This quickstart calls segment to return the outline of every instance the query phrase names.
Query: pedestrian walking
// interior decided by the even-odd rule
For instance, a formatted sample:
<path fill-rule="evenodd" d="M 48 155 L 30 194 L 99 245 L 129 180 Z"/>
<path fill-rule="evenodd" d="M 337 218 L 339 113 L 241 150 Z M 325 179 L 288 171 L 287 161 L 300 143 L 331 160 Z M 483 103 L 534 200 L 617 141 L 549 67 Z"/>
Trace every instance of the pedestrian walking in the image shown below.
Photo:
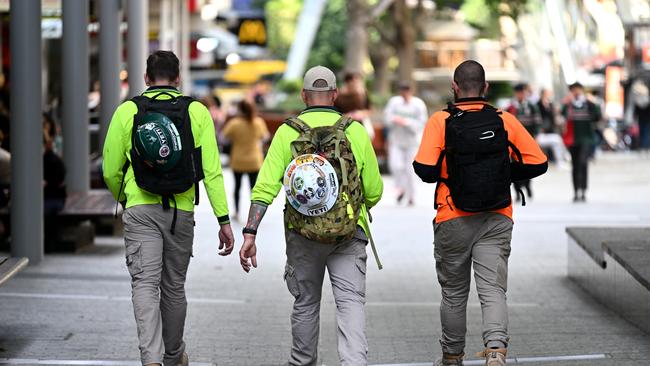
<path fill-rule="evenodd" d="M 421 99 L 414 95 L 410 83 L 400 83 L 399 90 L 399 95 L 390 98 L 384 110 L 384 119 L 386 124 L 390 129 L 388 141 L 389 151 L 389 165 L 391 173 L 394 178 L 397 191 L 397 200 L 399 204 L 405 196 L 409 206 L 413 205 L 415 199 L 414 174 L 410 166 L 417 150 L 417 144 L 428 117 L 426 105 Z"/>
<path fill-rule="evenodd" d="M 293 342 L 289 361 L 289 365 L 317 365 L 320 316 L 320 302 L 325 269 L 328 271 L 336 305 L 336 319 L 338 327 L 338 348 L 341 366 L 362 366 L 367 364 L 367 343 L 365 331 L 366 245 L 370 236 L 368 212 L 381 198 L 383 186 L 375 154 L 366 131 L 360 123 L 342 115 L 332 107 L 338 94 L 335 75 L 326 67 L 316 66 L 307 71 L 304 77 L 302 98 L 307 107 L 298 117 L 288 119 L 276 132 L 252 193 L 251 206 L 246 226 L 243 230 L 244 242 L 239 253 L 242 267 L 247 273 L 253 267 L 257 267 L 256 238 L 258 227 L 267 209 L 283 186 L 287 199 L 284 217 L 287 261 L 284 276 L 289 292 L 295 298 L 291 320 Z"/>
<path fill-rule="evenodd" d="M 53 121 L 47 114 L 43 114 L 43 203 L 44 225 L 44 248 L 46 252 L 59 251 L 68 251 L 73 250 L 59 239 L 59 214 L 64 208 L 67 196 L 66 183 L 65 185 L 66 168 L 63 160 L 54 150 L 54 145 L 56 133 L 56 128 Z"/>
<path fill-rule="evenodd" d="M 585 202 L 588 183 L 588 165 L 589 161 L 595 141 L 595 133 L 596 125 L 601 119 L 601 111 L 598 105 L 592 102 L 585 96 L 583 87 L 578 81 L 569 86 L 569 94 L 565 99 L 561 112 L 566 121 L 565 129 L 563 137 L 565 144 L 568 148 L 571 155 L 572 163 L 572 176 L 574 191 L 573 202 Z"/>
<path fill-rule="evenodd" d="M 484 358 L 488 366 L 504 365 L 509 338 L 506 296 L 509 253 L 513 225 L 510 182 L 537 177 L 547 170 L 546 158 L 535 141 L 522 124 L 510 113 L 497 110 L 484 100 L 488 88 L 483 67 L 475 61 L 469 60 L 462 63 L 454 70 L 452 85 L 456 101 L 445 110 L 434 113 L 426 124 L 420 146 L 413 165 L 416 174 L 426 183 L 437 183 L 435 198 L 436 215 L 434 223 L 434 252 L 438 281 L 441 287 L 442 299 L 440 307 L 442 330 L 441 343 L 443 355 L 436 365 L 463 365 L 466 329 L 466 309 L 470 287 L 472 263 L 483 316 L 483 339 L 485 350 L 477 355 Z"/>
<path fill-rule="evenodd" d="M 198 203 L 198 183 L 202 179 L 220 228 L 218 235 L 220 255 L 227 256 L 233 251 L 234 241 L 229 221 L 228 210 L 213 122 L 207 109 L 203 104 L 181 94 L 176 87 L 180 84 L 178 59 L 171 51 L 156 51 L 148 57 L 145 78 L 148 88 L 143 94 L 121 104 L 116 110 L 110 123 L 103 150 L 103 175 L 108 188 L 125 209 L 123 215 L 126 262 L 131 278 L 133 304 L 138 334 L 142 365 L 189 365 L 183 336 L 187 304 L 184 287 L 188 267 L 192 253 L 194 229 L 194 205 Z"/>
<path fill-rule="evenodd" d="M 374 128 L 370 119 L 371 109 L 370 99 L 367 91 L 365 87 L 362 75 L 356 72 L 346 72 L 344 76 L 344 81 L 334 105 L 340 113 L 345 114 L 362 123 L 366 129 L 371 141 L 374 137 Z"/>
<path fill-rule="evenodd" d="M 650 91 L 646 82 L 639 79 L 632 84 L 632 96 L 634 105 L 633 116 L 635 117 L 639 131 L 639 148 L 642 153 L 646 153 L 650 152 Z"/>
<path fill-rule="evenodd" d="M 235 210 L 234 218 L 237 220 L 239 216 L 240 202 L 240 192 L 243 175 L 247 175 L 251 191 L 254 186 L 264 158 L 262 147 L 263 143 L 269 139 L 269 133 L 265 121 L 257 115 L 254 105 L 244 99 L 237 103 L 238 112 L 238 116 L 229 121 L 225 127 L 223 133 L 224 137 L 229 140 L 231 145 L 230 158 L 230 166 L 233 171 L 235 182 L 234 194 Z"/>
<path fill-rule="evenodd" d="M 514 115 L 521 123 L 534 139 L 537 135 L 542 122 L 541 116 L 536 104 L 530 101 L 530 88 L 528 84 L 524 83 L 521 83 L 514 86 L 515 97 L 508 109 L 508 112 Z M 518 181 L 514 181 L 514 185 L 515 189 L 518 194 L 517 201 L 524 200 L 523 191 L 525 188 L 528 198 L 532 198 L 532 190 L 531 183 L 529 179 Z"/>
<path fill-rule="evenodd" d="M 226 113 L 222 106 L 221 100 L 218 96 L 214 94 L 209 95 L 204 97 L 202 102 L 207 108 L 211 116 L 214 126 L 215 132 L 215 136 L 219 147 L 220 153 L 223 153 L 224 142 L 223 131 L 225 121 L 225 117 Z"/>
<path fill-rule="evenodd" d="M 541 118 L 541 125 L 536 139 L 541 148 L 550 150 L 558 167 L 568 169 L 567 160 L 568 162 L 568 153 L 558 129 L 558 120 L 557 115 L 559 111 L 552 99 L 552 95 L 550 89 L 542 89 L 540 93 L 540 98 L 537 104 Z"/>

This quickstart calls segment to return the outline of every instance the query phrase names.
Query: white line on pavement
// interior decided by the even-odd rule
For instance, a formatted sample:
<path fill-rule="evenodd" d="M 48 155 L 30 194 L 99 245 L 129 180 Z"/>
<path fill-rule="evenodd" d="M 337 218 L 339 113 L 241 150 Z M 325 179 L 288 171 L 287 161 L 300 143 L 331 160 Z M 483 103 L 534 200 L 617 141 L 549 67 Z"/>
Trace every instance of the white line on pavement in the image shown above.
<path fill-rule="evenodd" d="M 569 214 L 553 214 L 535 213 L 537 214 L 529 213 L 522 213 L 515 219 L 519 222 L 542 222 L 547 223 L 551 222 L 554 223 L 558 222 L 562 223 L 573 222 L 571 223 L 584 222 L 590 223 L 607 222 L 637 222 L 642 220 L 641 215 L 631 214 L 623 214 L 609 215 L 584 213 L 567 215 Z"/>
<path fill-rule="evenodd" d="M 50 360 L 28 359 L 22 359 L 14 358 L 12 359 L 0 358 L 0 364 L 47 365 L 82 365 L 105 366 L 140 366 L 142 363 L 135 361 L 103 360 Z M 214 366 L 217 364 L 211 363 L 190 362 L 189 366 Z"/>
<path fill-rule="evenodd" d="M 131 301 L 131 297 L 120 296 L 98 295 L 76 294 L 64 294 L 42 293 L 28 293 L 6 292 L 0 292 L 0 297 L 36 298 L 45 299 L 70 300 L 89 300 L 112 301 Z M 245 304 L 244 300 L 228 299 L 202 298 L 188 298 L 188 303 L 211 304 Z"/>
<path fill-rule="evenodd" d="M 610 358 L 610 356 L 603 354 L 592 354 L 588 355 L 578 355 L 556 356 L 530 357 L 519 357 L 508 359 L 506 363 L 510 364 L 532 363 L 537 362 L 549 362 L 572 361 L 597 360 Z M 431 363 L 406 363 L 402 364 L 389 364 L 373 365 L 376 366 L 431 366 Z M 464 365 L 484 365 L 485 361 L 483 360 L 468 360 L 464 361 Z"/>
<path fill-rule="evenodd" d="M 436 307 L 440 306 L 440 302 L 366 302 L 366 306 L 389 307 Z M 537 303 L 508 303 L 508 307 L 536 307 L 541 306 Z M 468 303 L 468 307 L 480 307 L 480 303 Z"/>
<path fill-rule="evenodd" d="M 87 300 L 110 301 L 131 301 L 131 297 L 121 296 L 100 295 L 78 294 L 37 293 L 0 292 L 0 297 L 29 298 L 65 300 Z M 440 302 L 384 302 L 379 301 L 375 302 L 367 302 L 366 306 L 387 307 L 435 307 L 440 306 Z M 188 298 L 188 303 L 205 304 L 245 304 L 245 300 L 208 298 Z M 508 307 L 538 307 L 539 303 L 515 303 L 508 303 Z M 480 307 L 480 303 L 468 303 L 468 307 Z"/>

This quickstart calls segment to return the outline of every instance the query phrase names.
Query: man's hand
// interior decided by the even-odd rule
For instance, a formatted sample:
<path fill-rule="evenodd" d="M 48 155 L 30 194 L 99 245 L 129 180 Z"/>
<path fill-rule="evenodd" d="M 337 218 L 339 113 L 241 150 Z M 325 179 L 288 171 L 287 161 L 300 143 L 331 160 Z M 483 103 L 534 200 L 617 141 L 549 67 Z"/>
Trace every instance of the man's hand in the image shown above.
<path fill-rule="evenodd" d="M 225 224 L 221 226 L 218 234 L 219 240 L 219 250 L 222 250 L 218 254 L 222 256 L 227 256 L 231 254 L 234 248 L 234 237 L 231 228 L 230 224 Z"/>
<path fill-rule="evenodd" d="M 256 251 L 256 247 L 255 240 L 256 236 L 252 234 L 244 234 L 244 241 L 241 248 L 239 254 L 240 258 L 240 262 L 242 269 L 246 272 L 250 272 L 251 266 L 257 268 Z M 250 257 L 250 262 L 248 261 Z"/>

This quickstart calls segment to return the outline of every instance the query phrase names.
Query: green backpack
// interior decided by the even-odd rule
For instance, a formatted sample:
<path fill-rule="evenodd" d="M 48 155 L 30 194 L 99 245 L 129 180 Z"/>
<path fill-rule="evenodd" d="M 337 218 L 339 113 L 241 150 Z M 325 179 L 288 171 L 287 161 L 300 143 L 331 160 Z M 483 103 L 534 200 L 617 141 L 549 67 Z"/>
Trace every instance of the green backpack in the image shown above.
<path fill-rule="evenodd" d="M 283 122 L 300 133 L 299 137 L 291 143 L 291 150 L 293 158 L 305 154 L 317 154 L 326 158 L 333 167 L 337 174 L 339 186 L 339 193 L 337 201 L 329 211 L 320 216 L 307 216 L 300 213 L 290 205 L 286 204 L 285 215 L 285 222 L 303 236 L 311 240 L 332 244 L 352 238 L 355 234 L 363 200 L 362 189 L 355 158 L 352 151 L 350 142 L 345 133 L 346 128 L 355 120 L 343 115 L 334 125 L 312 128 L 303 121 L 294 117 L 288 119 Z"/>

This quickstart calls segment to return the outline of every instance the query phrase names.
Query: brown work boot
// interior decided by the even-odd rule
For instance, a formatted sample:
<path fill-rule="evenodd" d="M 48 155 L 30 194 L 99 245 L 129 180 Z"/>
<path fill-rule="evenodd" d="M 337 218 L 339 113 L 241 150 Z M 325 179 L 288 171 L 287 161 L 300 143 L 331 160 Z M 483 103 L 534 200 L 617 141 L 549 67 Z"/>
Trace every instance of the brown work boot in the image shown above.
<path fill-rule="evenodd" d="M 451 354 L 443 353 L 443 357 L 435 362 L 433 366 L 463 366 L 463 361 L 464 353 L 458 354 Z"/>
<path fill-rule="evenodd" d="M 507 349 L 501 348 L 496 349 L 494 348 L 490 348 L 476 354 L 476 356 L 481 358 L 485 358 L 486 361 L 485 366 L 501 366 L 506 365 L 506 357 Z"/>
<path fill-rule="evenodd" d="M 189 358 L 187 353 L 185 352 L 184 351 L 180 359 L 179 366 L 188 366 L 189 364 Z"/>

